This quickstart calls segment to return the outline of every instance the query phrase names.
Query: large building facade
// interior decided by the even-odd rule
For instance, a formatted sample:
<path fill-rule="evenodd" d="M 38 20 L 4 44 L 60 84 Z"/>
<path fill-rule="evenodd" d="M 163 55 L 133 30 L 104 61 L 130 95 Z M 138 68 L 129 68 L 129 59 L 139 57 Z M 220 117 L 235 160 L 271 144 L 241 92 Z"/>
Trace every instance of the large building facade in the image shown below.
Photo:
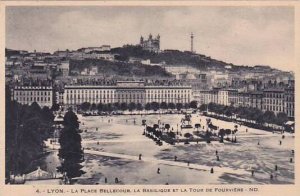
<path fill-rule="evenodd" d="M 294 87 L 289 87 L 285 89 L 285 107 L 284 109 L 288 116 L 294 118 L 295 116 L 295 102 L 294 91 Z"/>
<path fill-rule="evenodd" d="M 285 112 L 284 108 L 285 104 L 285 97 L 284 90 L 282 89 L 268 89 L 264 91 L 263 104 L 263 111 L 272 111 L 276 114 L 280 112 Z"/>
<path fill-rule="evenodd" d="M 115 97 L 115 88 L 112 88 L 112 86 L 99 86 L 79 85 L 66 85 L 64 89 L 64 105 L 68 106 L 72 106 L 79 105 L 85 102 L 94 103 L 114 103 Z"/>
<path fill-rule="evenodd" d="M 38 103 L 41 106 L 39 107 L 49 106 L 47 107 L 52 107 L 53 101 L 53 90 L 51 86 L 15 86 L 12 90 L 12 100 L 14 100 L 22 104 L 26 105 L 30 105 L 34 102 Z"/>
<path fill-rule="evenodd" d="M 66 85 L 64 89 L 64 105 L 69 106 L 74 106 L 79 105 L 85 102 L 88 102 L 92 104 L 105 103 L 103 104 L 110 103 L 133 103 L 145 105 L 147 103 L 156 102 L 160 103 L 164 102 L 169 103 L 180 103 L 184 104 L 192 102 L 192 90 L 191 86 L 183 86 L 177 85 L 171 86 L 147 85 L 141 81 L 119 81 L 116 85 L 104 86 L 98 86 L 76 85 Z"/>
<path fill-rule="evenodd" d="M 236 89 L 219 89 L 215 88 L 211 90 L 206 90 L 200 91 L 200 95 L 199 95 L 197 100 L 200 104 L 204 104 L 215 103 L 228 106 L 229 105 L 236 107 L 250 107 L 259 109 L 263 111 L 274 111 L 275 115 L 282 112 L 287 114 L 287 117 L 294 118 L 294 107 L 295 103 L 294 94 L 294 90 L 293 86 L 290 86 L 286 88 L 274 88 L 266 89 L 262 91 L 244 91 L 240 92 Z"/>

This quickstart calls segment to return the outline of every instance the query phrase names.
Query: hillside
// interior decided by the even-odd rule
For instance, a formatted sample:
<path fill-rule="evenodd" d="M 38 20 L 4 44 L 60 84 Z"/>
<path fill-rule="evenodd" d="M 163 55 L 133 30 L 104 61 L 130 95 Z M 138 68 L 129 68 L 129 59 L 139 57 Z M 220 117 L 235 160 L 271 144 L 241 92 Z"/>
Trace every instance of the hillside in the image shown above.
<path fill-rule="evenodd" d="M 204 55 L 191 53 L 192 52 L 184 51 L 184 52 L 177 50 L 165 50 L 158 54 L 151 52 L 143 50 L 140 46 L 127 45 L 122 47 L 117 48 L 113 48 L 112 51 L 114 53 L 119 54 L 118 59 L 119 60 L 125 61 L 129 59 L 129 57 L 134 57 L 144 59 L 150 59 L 152 63 L 159 63 L 164 62 L 169 65 L 188 65 L 196 68 L 201 70 L 205 70 L 209 67 L 213 67 L 217 68 L 222 69 L 227 65 L 233 65 L 224 62 L 213 59 Z"/>
<path fill-rule="evenodd" d="M 70 63 L 70 70 L 75 70 L 81 72 L 84 68 L 88 68 L 97 67 L 98 69 L 98 73 L 105 73 L 107 76 L 114 75 L 131 77 L 135 76 L 140 77 L 149 77 L 153 76 L 162 77 L 171 77 L 172 75 L 165 71 L 162 67 L 158 66 L 152 66 L 139 64 L 135 64 L 122 62 L 112 62 L 104 60 L 96 59 L 87 59 L 83 60 L 71 60 Z"/>

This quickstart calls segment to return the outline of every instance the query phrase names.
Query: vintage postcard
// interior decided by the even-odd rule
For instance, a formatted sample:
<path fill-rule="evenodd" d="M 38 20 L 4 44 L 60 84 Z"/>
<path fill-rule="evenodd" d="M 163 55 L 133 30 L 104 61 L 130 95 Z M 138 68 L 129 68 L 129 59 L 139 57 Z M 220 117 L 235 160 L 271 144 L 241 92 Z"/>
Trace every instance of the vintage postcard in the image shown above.
<path fill-rule="evenodd" d="M 0 195 L 155 195 L 296 195 L 300 193 L 297 170 L 299 145 L 297 98 L 296 88 L 299 75 L 299 20 L 300 4 L 296 1 L 265 1 L 259 2 L 233 1 L 196 1 L 192 2 L 172 1 L 92 1 L 88 2 L 72 1 L 5 1 L 1 4 L 1 81 L 2 87 L 1 106 L 1 176 Z"/>

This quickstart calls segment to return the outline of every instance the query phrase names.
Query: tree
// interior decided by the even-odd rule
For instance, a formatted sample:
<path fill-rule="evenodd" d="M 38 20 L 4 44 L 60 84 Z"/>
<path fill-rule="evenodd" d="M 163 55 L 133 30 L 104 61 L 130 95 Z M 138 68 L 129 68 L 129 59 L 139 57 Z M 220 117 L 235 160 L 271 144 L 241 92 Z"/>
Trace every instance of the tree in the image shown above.
<path fill-rule="evenodd" d="M 79 133 L 79 124 L 77 116 L 72 110 L 70 110 L 65 114 L 63 123 L 64 127 L 61 132 L 59 140 L 60 146 L 59 152 L 58 155 L 63 161 L 62 160 L 61 166 L 58 167 L 58 171 L 62 173 L 65 173 L 68 178 L 70 179 L 81 176 L 81 175 L 85 173 L 81 170 L 82 166 L 79 164 L 84 161 L 84 156 L 81 144 L 81 137 Z"/>
<path fill-rule="evenodd" d="M 122 102 L 120 106 L 121 110 L 123 110 L 124 111 L 128 109 L 127 104 L 128 103 L 123 102 L 123 104 Z"/>
<path fill-rule="evenodd" d="M 97 109 L 97 105 L 94 103 L 92 104 L 90 109 L 93 111 L 95 111 Z"/>
<path fill-rule="evenodd" d="M 228 107 L 227 106 L 224 113 L 226 116 L 231 118 L 232 117 L 234 108 L 231 106 Z"/>
<path fill-rule="evenodd" d="M 136 109 L 136 104 L 133 102 L 131 102 L 128 106 L 129 111 L 134 111 L 132 110 Z"/>
<path fill-rule="evenodd" d="M 148 102 L 145 106 L 146 111 L 147 110 L 151 110 L 151 104 L 149 103 Z"/>
<path fill-rule="evenodd" d="M 60 107 L 59 104 L 55 103 L 54 103 L 51 108 L 52 111 L 58 111 Z"/>
<path fill-rule="evenodd" d="M 202 104 L 199 108 L 199 110 L 203 112 L 207 110 L 207 104 Z"/>
<path fill-rule="evenodd" d="M 183 108 L 183 104 L 181 103 L 177 103 L 176 105 L 176 109 L 179 111 Z"/>
<path fill-rule="evenodd" d="M 224 136 L 226 133 L 227 132 L 223 129 L 220 129 L 218 135 L 221 136 L 220 141 L 220 143 L 223 143 L 224 137 Z"/>
<path fill-rule="evenodd" d="M 212 102 L 211 102 L 207 105 L 207 109 L 211 112 L 215 112 L 216 110 L 216 104 Z"/>
<path fill-rule="evenodd" d="M 166 102 L 161 102 L 160 107 L 160 108 L 166 110 L 164 109 L 168 109 L 168 106 Z"/>
<path fill-rule="evenodd" d="M 153 127 L 148 126 L 147 125 L 146 130 L 148 134 L 153 132 Z"/>
<path fill-rule="evenodd" d="M 176 137 L 176 134 L 174 132 L 170 131 L 168 134 L 169 137 L 174 138 Z"/>
<path fill-rule="evenodd" d="M 44 141 L 50 136 L 54 129 L 52 128 L 54 116 L 48 107 L 41 109 L 37 103 L 33 103 L 31 106 L 18 104 L 16 101 L 11 101 L 11 97 L 9 88 L 10 87 L 6 86 L 5 113 L 5 175 L 8 180 L 11 174 L 23 174 L 36 168 L 32 167 L 32 162 L 39 158 L 44 153 L 43 149 Z"/>
<path fill-rule="evenodd" d="M 198 105 L 198 102 L 196 101 L 191 101 L 190 106 L 191 108 L 196 109 L 197 109 Z"/>
<path fill-rule="evenodd" d="M 100 102 L 97 106 L 98 112 L 104 111 L 104 105 L 101 103 Z"/>
<path fill-rule="evenodd" d="M 143 109 L 143 105 L 141 103 L 137 103 L 136 108 L 138 109 L 136 110 L 142 111 Z"/>
<path fill-rule="evenodd" d="M 154 124 L 153 127 L 154 131 L 155 130 L 159 128 L 159 125 L 158 124 Z"/>
<path fill-rule="evenodd" d="M 277 115 L 277 123 L 275 123 L 281 126 L 284 126 L 287 121 L 288 121 L 288 117 L 286 113 L 282 112 L 279 112 Z"/>
<path fill-rule="evenodd" d="M 120 109 L 120 105 L 119 102 L 115 102 L 113 105 L 114 110 L 119 110 Z"/>
<path fill-rule="evenodd" d="M 225 129 L 225 134 L 227 135 L 227 139 L 228 137 L 231 133 L 231 129 Z"/>
<path fill-rule="evenodd" d="M 194 125 L 196 126 L 195 127 L 197 130 L 198 132 L 198 129 L 202 126 L 198 123 Z"/>
<path fill-rule="evenodd" d="M 85 102 L 81 104 L 80 107 L 82 111 L 86 111 L 90 109 L 91 105 L 89 102 Z"/>
<path fill-rule="evenodd" d="M 191 107 L 190 104 L 191 103 L 186 103 L 184 104 L 183 105 L 184 109 L 189 109 Z"/>
<path fill-rule="evenodd" d="M 267 111 L 263 114 L 263 118 L 266 123 L 271 124 L 275 122 L 275 119 L 276 117 L 273 111 Z"/>
<path fill-rule="evenodd" d="M 55 118 L 53 114 L 50 109 L 46 106 L 42 108 L 41 113 L 41 118 L 42 118 L 44 122 L 48 121 L 52 122 L 54 119 Z"/>
<path fill-rule="evenodd" d="M 154 102 L 151 103 L 151 108 L 155 111 L 157 111 L 158 110 L 160 105 L 158 104 L 160 103 Z"/>
<path fill-rule="evenodd" d="M 176 107 L 174 103 L 172 103 L 172 102 L 168 104 L 168 108 L 172 109 L 176 109 L 174 108 Z"/>
<path fill-rule="evenodd" d="M 170 127 L 170 124 L 165 124 L 165 128 L 169 131 Z"/>
<path fill-rule="evenodd" d="M 211 139 L 210 139 L 212 135 L 212 132 L 211 132 L 207 130 L 205 134 L 205 136 L 207 143 L 210 143 L 211 141 Z"/>
<path fill-rule="evenodd" d="M 192 137 L 192 134 L 188 133 L 186 133 L 185 132 L 184 137 L 188 138 Z"/>
<path fill-rule="evenodd" d="M 106 104 L 106 111 L 111 112 L 113 111 L 113 105 L 111 103 L 107 103 L 109 104 Z"/>

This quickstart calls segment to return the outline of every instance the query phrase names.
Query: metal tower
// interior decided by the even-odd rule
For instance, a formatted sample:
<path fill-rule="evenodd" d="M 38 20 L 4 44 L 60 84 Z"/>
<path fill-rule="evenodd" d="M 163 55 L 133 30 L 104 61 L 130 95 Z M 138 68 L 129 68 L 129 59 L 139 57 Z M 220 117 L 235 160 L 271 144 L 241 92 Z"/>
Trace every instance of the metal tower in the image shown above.
<path fill-rule="evenodd" d="M 191 52 L 193 53 L 194 52 L 193 45 L 193 41 L 194 37 L 193 33 L 191 33 Z"/>

